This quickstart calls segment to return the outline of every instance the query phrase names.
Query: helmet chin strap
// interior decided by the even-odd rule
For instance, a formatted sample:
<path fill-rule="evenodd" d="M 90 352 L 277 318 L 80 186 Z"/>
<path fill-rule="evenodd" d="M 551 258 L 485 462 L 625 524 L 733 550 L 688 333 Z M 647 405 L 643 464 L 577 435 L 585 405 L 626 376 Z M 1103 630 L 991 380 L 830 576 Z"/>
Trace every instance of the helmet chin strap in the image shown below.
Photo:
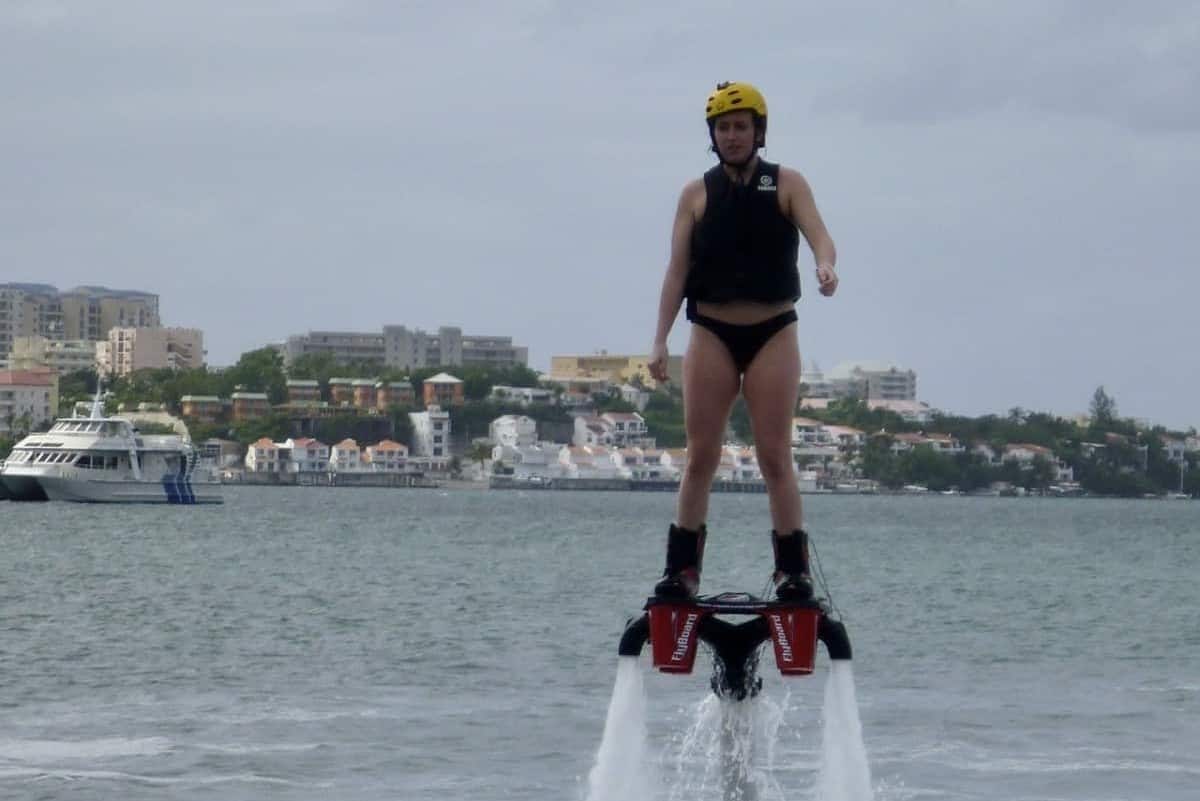
<path fill-rule="evenodd" d="M 748 177 L 743 174 L 747 166 L 754 161 L 762 145 L 759 140 L 760 133 L 756 128 L 754 145 L 749 155 L 740 162 L 734 162 L 727 159 L 723 156 L 717 144 L 714 127 L 710 125 L 710 138 L 713 152 L 717 155 L 719 161 L 722 165 L 732 167 L 738 171 L 738 177 L 743 178 Z"/>
<path fill-rule="evenodd" d="M 747 177 L 745 174 L 746 169 L 754 160 L 758 153 L 759 148 L 756 144 L 749 155 L 738 163 L 724 158 L 714 139 L 713 146 L 713 150 L 716 154 L 720 163 L 725 166 L 732 167 L 737 170 L 739 179 Z"/>

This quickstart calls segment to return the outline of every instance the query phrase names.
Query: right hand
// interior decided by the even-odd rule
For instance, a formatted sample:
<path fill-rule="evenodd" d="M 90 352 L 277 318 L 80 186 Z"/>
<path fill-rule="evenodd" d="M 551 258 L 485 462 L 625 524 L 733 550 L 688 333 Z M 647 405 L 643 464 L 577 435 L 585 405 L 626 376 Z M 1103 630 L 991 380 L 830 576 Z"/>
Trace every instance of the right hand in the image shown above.
<path fill-rule="evenodd" d="M 654 379 L 661 382 L 669 380 L 667 371 L 668 351 L 666 343 L 655 343 L 651 349 L 648 364 L 648 368 L 651 375 Z"/>

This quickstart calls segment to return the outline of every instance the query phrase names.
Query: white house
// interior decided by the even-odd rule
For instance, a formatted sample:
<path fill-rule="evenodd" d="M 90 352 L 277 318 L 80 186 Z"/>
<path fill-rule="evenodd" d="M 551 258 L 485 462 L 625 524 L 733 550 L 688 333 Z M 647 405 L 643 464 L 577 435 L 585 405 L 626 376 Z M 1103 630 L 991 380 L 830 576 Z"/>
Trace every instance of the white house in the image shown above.
<path fill-rule="evenodd" d="M 927 439 L 923 434 L 915 433 L 899 433 L 892 436 L 892 444 L 890 449 L 893 453 L 897 454 L 912 450 L 915 447 L 927 444 Z"/>
<path fill-rule="evenodd" d="M 957 439 L 951 435 L 942 433 L 931 433 L 924 435 L 924 444 L 931 446 L 937 452 L 942 454 L 951 455 L 965 452 L 965 449 Z"/>
<path fill-rule="evenodd" d="M 554 390 L 541 387 L 515 387 L 504 385 L 495 385 L 491 388 L 489 399 L 494 402 L 507 403 L 515 403 L 525 407 L 536 405 L 553 405 L 556 401 L 556 394 Z"/>
<path fill-rule="evenodd" d="M 673 467 L 664 464 L 663 459 L 666 451 L 655 448 L 638 449 L 642 455 L 642 461 L 640 467 L 641 475 L 634 477 L 649 480 L 668 480 L 677 481 L 680 477 L 680 472 Z"/>
<path fill-rule="evenodd" d="M 824 425 L 823 428 L 825 433 L 831 441 L 842 448 L 855 449 L 864 447 L 866 443 L 866 433 L 854 427 L 835 425 Z"/>
<path fill-rule="evenodd" d="M 1055 481 L 1060 482 L 1070 482 L 1074 481 L 1073 468 L 1063 460 L 1058 458 L 1050 448 L 1028 443 L 1015 443 L 1005 445 L 1003 461 L 1015 461 L 1024 468 L 1031 467 L 1035 459 L 1040 457 L 1051 465 L 1055 471 Z"/>
<path fill-rule="evenodd" d="M 985 458 L 989 465 L 996 467 L 1001 465 L 1003 461 L 1002 455 L 997 453 L 989 444 L 980 443 L 975 445 L 972 449 L 972 453 L 977 454 Z"/>
<path fill-rule="evenodd" d="M 564 467 L 565 476 L 572 478 L 589 478 L 612 479 L 622 477 L 616 463 L 612 458 L 609 447 L 601 446 L 573 446 L 568 445 L 560 447 L 559 461 Z"/>
<path fill-rule="evenodd" d="M 301 438 L 295 439 L 289 438 L 283 443 L 282 447 L 290 452 L 290 457 L 287 462 L 286 471 L 290 473 L 323 473 L 329 470 L 330 451 L 329 446 L 313 438 Z"/>
<path fill-rule="evenodd" d="M 661 451 L 660 462 L 663 467 L 677 475 L 681 476 L 686 469 L 687 465 L 687 452 L 686 448 L 668 448 Z"/>
<path fill-rule="evenodd" d="M 251 444 L 248 448 L 245 458 L 246 471 L 253 473 L 279 473 L 279 447 L 269 439 L 264 437 Z"/>
<path fill-rule="evenodd" d="M 636 412 L 606 412 L 600 415 L 600 420 L 607 426 L 612 438 L 612 443 L 619 447 L 634 445 L 653 445 L 653 441 L 648 441 L 647 430 L 644 418 Z"/>
<path fill-rule="evenodd" d="M 634 386 L 629 384 L 624 384 L 619 389 L 621 399 L 634 406 L 639 412 L 644 411 L 651 395 L 649 391 Z"/>
<path fill-rule="evenodd" d="M 726 480 L 739 481 L 754 481 L 761 480 L 762 476 L 757 461 L 755 449 L 747 447 L 734 445 L 725 445 L 723 449 L 721 464 L 717 474 Z"/>
<path fill-rule="evenodd" d="M 450 452 L 450 436 L 451 426 L 449 413 L 436 405 L 431 405 L 423 412 L 413 412 L 409 414 L 413 427 L 413 449 L 414 455 L 431 459 L 433 464 L 443 464 L 448 463 Z"/>
<path fill-rule="evenodd" d="M 559 454 L 562 446 L 554 443 L 542 442 L 531 445 L 521 446 L 495 445 L 492 452 L 492 460 L 511 470 L 514 478 L 523 480 L 533 478 L 557 478 L 565 475 L 564 465 L 559 461 Z"/>
<path fill-rule="evenodd" d="M 386 439 L 364 449 L 363 468 L 375 472 L 402 472 L 406 470 L 409 452 L 406 446 L 388 439 Z"/>
<path fill-rule="evenodd" d="M 331 469 L 337 472 L 355 472 L 360 470 L 362 466 L 361 452 L 357 442 L 351 438 L 347 438 L 333 446 L 331 450 L 330 463 Z"/>
<path fill-rule="evenodd" d="M 793 447 L 800 447 L 830 444 L 831 439 L 821 422 L 810 418 L 800 417 L 792 417 L 792 435 L 791 440 Z"/>
<path fill-rule="evenodd" d="M 489 426 L 489 439 L 495 444 L 515 447 L 530 446 L 537 442 L 536 431 L 537 427 L 536 421 L 529 417 L 522 415 L 504 415 L 493 420 Z"/>
<path fill-rule="evenodd" d="M 609 446 L 614 444 L 614 437 L 609 427 L 602 418 L 579 416 L 574 419 L 574 430 L 571 444 L 577 447 L 598 446 Z"/>
<path fill-rule="evenodd" d="M 1176 464 L 1180 464 L 1184 463 L 1187 449 L 1187 444 L 1185 440 L 1177 439 L 1164 439 L 1162 443 L 1164 451 L 1165 458 L 1169 461 Z"/>

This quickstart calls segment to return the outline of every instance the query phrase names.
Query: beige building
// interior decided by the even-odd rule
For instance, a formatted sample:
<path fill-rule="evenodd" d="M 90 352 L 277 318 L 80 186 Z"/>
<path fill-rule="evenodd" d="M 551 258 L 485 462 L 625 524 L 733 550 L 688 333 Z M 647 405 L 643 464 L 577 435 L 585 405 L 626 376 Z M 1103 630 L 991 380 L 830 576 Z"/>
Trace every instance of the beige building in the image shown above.
<path fill-rule="evenodd" d="M 464 402 L 464 388 L 462 380 L 452 375 L 445 373 L 440 373 L 427 379 L 423 383 L 423 399 L 426 407 L 445 406 L 462 406 Z"/>
<path fill-rule="evenodd" d="M 7 356 L 15 338 L 21 336 L 42 336 L 52 340 L 78 340 L 99 341 L 106 337 L 109 329 L 115 326 L 159 326 L 158 295 L 134 290 L 116 290 L 98 286 L 84 286 L 61 292 L 54 285 L 25 283 L 0 283 L 0 358 Z"/>
<path fill-rule="evenodd" d="M 857 397 L 863 400 L 916 401 L 917 376 L 914 371 L 890 363 L 875 361 L 845 362 L 838 365 L 826 376 L 830 392 L 826 397 Z M 821 397 L 814 393 L 810 397 Z"/>
<path fill-rule="evenodd" d="M 39 335 L 15 337 L 9 357 L 9 368 L 13 370 L 35 370 L 39 368 L 49 368 L 61 376 L 73 371 L 95 369 L 97 343 L 85 340 L 55 340 Z"/>
<path fill-rule="evenodd" d="M 648 366 L 649 355 L 617 355 L 602 351 L 598 354 L 553 356 L 551 361 L 550 380 L 561 383 L 575 379 L 604 379 L 614 384 L 620 385 L 639 378 L 645 387 L 656 388 L 659 384 L 650 374 Z M 672 382 L 682 384 L 682 356 L 668 356 L 668 379 Z"/>
<path fill-rule="evenodd" d="M 63 339 L 63 322 L 58 290 L 50 285 L 23 283 L 2 283 L 0 287 L 0 362 L 6 362 L 17 337 L 42 336 L 52 339 Z"/>
<path fill-rule="evenodd" d="M 183 417 L 207 423 L 214 423 L 222 417 L 225 405 L 221 399 L 215 396 L 183 395 L 180 400 L 181 406 L 181 413 Z"/>
<path fill-rule="evenodd" d="M 144 327 L 155 328 L 161 325 L 159 314 L 159 300 L 157 294 L 128 290 L 114 290 L 103 287 L 83 286 L 60 293 L 61 311 L 63 326 L 63 339 L 104 340 L 113 327 Z"/>
<path fill-rule="evenodd" d="M 109 330 L 108 341 L 97 348 L 97 362 L 102 372 L 117 376 L 124 376 L 141 369 L 192 369 L 204 366 L 203 334 L 199 329 L 181 328 L 152 328 L 119 327 Z"/>
<path fill-rule="evenodd" d="M 254 392 L 233 392 L 231 398 L 232 421 L 236 422 L 257 419 L 267 416 L 272 411 L 267 394 Z"/>
<path fill-rule="evenodd" d="M 9 435 L 15 432 L 24 433 L 52 422 L 57 415 L 58 403 L 58 376 L 53 371 L 42 369 L 25 371 L 0 371 L 0 434 Z"/>

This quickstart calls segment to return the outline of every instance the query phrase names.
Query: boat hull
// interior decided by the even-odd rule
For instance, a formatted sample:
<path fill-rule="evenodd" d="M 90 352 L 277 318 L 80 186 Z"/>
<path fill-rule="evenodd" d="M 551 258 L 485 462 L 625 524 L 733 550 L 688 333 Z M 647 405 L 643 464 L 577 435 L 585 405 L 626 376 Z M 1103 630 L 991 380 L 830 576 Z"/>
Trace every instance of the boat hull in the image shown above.
<path fill-rule="evenodd" d="M 94 480 L 79 478 L 43 477 L 39 480 L 46 495 L 50 500 L 87 503 L 141 503 L 186 505 L 223 503 L 220 484 L 213 482 L 193 482 L 170 478 L 157 483 L 148 481 Z"/>
<path fill-rule="evenodd" d="M 3 486 L 5 493 L 4 497 L 14 501 L 44 501 L 48 499 L 36 476 L 6 474 L 0 476 L 0 482 Z"/>

